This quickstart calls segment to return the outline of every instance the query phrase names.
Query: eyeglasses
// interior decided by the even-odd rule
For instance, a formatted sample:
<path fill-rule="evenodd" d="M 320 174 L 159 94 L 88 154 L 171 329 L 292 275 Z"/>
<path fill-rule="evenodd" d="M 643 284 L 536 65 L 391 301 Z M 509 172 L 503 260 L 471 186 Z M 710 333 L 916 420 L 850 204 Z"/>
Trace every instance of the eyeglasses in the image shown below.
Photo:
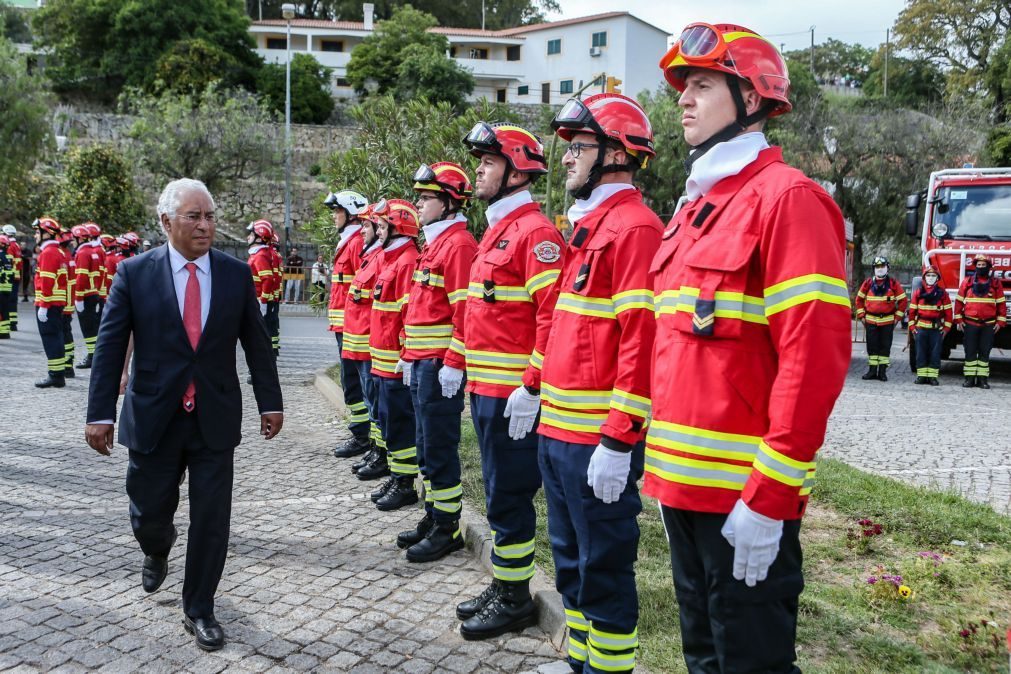
<path fill-rule="evenodd" d="M 416 203 L 422 204 L 428 201 L 432 200 L 436 200 L 440 197 L 430 194 L 421 194 L 416 197 Z"/>
<path fill-rule="evenodd" d="M 567 148 L 566 153 L 571 155 L 574 159 L 578 159 L 584 149 L 597 149 L 601 147 L 601 144 L 597 143 L 572 142 Z"/>
<path fill-rule="evenodd" d="M 212 213 L 200 214 L 202 213 L 191 213 L 187 214 L 178 214 L 175 216 L 190 223 L 196 223 L 202 220 L 209 224 L 215 224 L 215 215 Z"/>

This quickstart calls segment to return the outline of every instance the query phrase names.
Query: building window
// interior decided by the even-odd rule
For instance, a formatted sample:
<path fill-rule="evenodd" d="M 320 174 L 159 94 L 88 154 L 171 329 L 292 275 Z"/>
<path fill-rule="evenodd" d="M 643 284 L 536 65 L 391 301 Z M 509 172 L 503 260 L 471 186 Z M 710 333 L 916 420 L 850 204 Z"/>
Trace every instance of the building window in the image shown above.
<path fill-rule="evenodd" d="M 268 37 L 266 41 L 266 48 L 276 50 L 283 50 L 287 49 L 286 38 L 270 38 Z"/>
<path fill-rule="evenodd" d="M 498 89 L 496 93 L 496 99 L 498 103 L 505 103 L 506 101 L 507 89 Z"/>
<path fill-rule="evenodd" d="M 517 91 L 517 96 L 525 96 L 529 95 L 529 85 L 519 85 Z"/>
<path fill-rule="evenodd" d="M 556 54 L 560 54 L 561 50 L 561 38 L 547 41 L 547 54 L 550 55 Z"/>
<path fill-rule="evenodd" d="M 484 60 L 488 59 L 488 49 L 484 48 L 471 48 L 469 51 L 469 59 L 479 59 Z"/>
<path fill-rule="evenodd" d="M 519 61 L 521 57 L 521 49 L 519 45 L 512 46 L 507 46 L 507 61 Z"/>
<path fill-rule="evenodd" d="M 550 86 L 550 82 L 546 82 L 541 84 L 541 102 L 545 104 L 550 104 L 550 92 L 551 94 Z"/>
<path fill-rule="evenodd" d="M 607 35 L 606 30 L 602 32 L 596 32 L 592 34 L 592 47 L 607 47 Z"/>
<path fill-rule="evenodd" d="M 573 94 L 573 80 L 562 80 L 560 83 L 560 94 Z"/>
<path fill-rule="evenodd" d="M 348 80 L 342 77 L 337 77 L 334 84 L 338 87 L 344 87 L 346 88 L 351 86 Z"/>
<path fill-rule="evenodd" d="M 343 41 L 329 40 L 321 40 L 321 51 L 326 52 L 343 52 L 344 48 Z"/>

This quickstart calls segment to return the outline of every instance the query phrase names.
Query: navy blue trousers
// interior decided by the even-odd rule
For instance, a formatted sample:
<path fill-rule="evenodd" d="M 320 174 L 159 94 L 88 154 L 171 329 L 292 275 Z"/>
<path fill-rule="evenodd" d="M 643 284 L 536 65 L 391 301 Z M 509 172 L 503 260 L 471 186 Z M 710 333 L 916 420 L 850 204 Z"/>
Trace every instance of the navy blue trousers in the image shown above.
<path fill-rule="evenodd" d="M 921 377 L 938 378 L 941 358 L 941 351 L 943 339 L 942 329 L 930 328 L 918 328 L 914 337 L 916 349 L 916 375 Z"/>
<path fill-rule="evenodd" d="M 438 379 L 438 371 L 443 365 L 440 359 L 428 359 L 413 362 L 410 389 L 415 411 L 418 463 L 424 478 L 426 494 L 426 510 L 439 524 L 449 527 L 457 524 L 460 518 L 462 491 L 459 446 L 461 427 L 461 417 L 464 406 L 464 383 L 453 398 L 444 397 Z"/>
<path fill-rule="evenodd" d="M 366 441 L 370 435 L 370 418 L 366 403 L 364 399 L 362 383 L 354 363 L 359 362 L 340 358 L 340 382 L 344 397 L 345 405 L 349 413 L 348 427 L 355 438 L 362 442 Z M 343 343 L 343 333 L 336 332 L 335 335 L 338 346 L 338 353 L 342 353 Z"/>
<path fill-rule="evenodd" d="M 187 414 L 180 406 L 154 451 L 146 454 L 130 451 L 126 487 L 130 502 L 131 523 L 135 537 L 146 555 L 167 556 L 172 543 L 174 515 L 178 506 L 181 481 L 185 471 L 189 476 L 190 520 L 182 597 L 184 613 L 192 618 L 213 616 L 214 597 L 226 560 L 229 535 L 234 450 L 214 451 L 207 447 L 200 430 L 196 412 Z"/>
<path fill-rule="evenodd" d="M 482 472 L 485 489 L 487 518 L 494 537 L 492 555 L 493 575 L 499 580 L 515 582 L 530 579 L 534 572 L 534 551 L 536 527 L 536 513 L 532 502 L 541 484 L 541 477 L 538 459 L 538 436 L 533 431 L 521 440 L 513 440 L 508 434 L 509 419 L 502 416 L 508 399 L 471 394 L 471 414 L 480 448 Z"/>
<path fill-rule="evenodd" d="M 62 374 L 65 369 L 64 324 L 62 317 L 64 306 L 51 306 L 46 310 L 47 322 L 37 321 L 38 327 L 47 361 L 48 371 L 54 374 Z"/>
<path fill-rule="evenodd" d="M 634 668 L 637 639 L 638 604 L 634 569 L 640 532 L 636 517 L 642 509 L 637 482 L 643 471 L 645 446 L 641 443 L 634 448 L 627 484 L 618 501 L 606 504 L 595 496 L 587 481 L 587 468 L 596 446 L 571 443 L 540 437 L 539 457 L 548 509 L 548 528 L 556 570 L 556 588 L 562 596 L 569 628 L 569 663 L 574 671 L 589 674 L 618 671 L 630 671 Z"/>
<path fill-rule="evenodd" d="M 386 444 L 390 469 L 391 473 L 397 476 L 414 476 L 418 474 L 416 439 L 416 418 L 410 391 L 399 376 L 395 378 L 377 377 L 379 385 L 379 405 L 382 422 L 382 434 Z"/>

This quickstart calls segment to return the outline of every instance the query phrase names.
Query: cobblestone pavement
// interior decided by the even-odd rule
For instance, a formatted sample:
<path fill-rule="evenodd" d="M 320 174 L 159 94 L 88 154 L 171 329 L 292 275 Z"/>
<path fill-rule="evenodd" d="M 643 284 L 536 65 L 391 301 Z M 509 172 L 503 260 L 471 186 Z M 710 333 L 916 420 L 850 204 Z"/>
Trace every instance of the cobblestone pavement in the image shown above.
<path fill-rule="evenodd" d="M 21 303 L 22 330 L 0 345 L 0 379 L 8 424 L 0 438 L 0 670 L 199 672 L 235 671 L 442 672 L 523 672 L 562 659 L 539 628 L 485 642 L 464 642 L 456 631 L 454 604 L 479 592 L 490 579 L 475 560 L 462 551 L 437 564 L 409 565 L 393 542 L 396 532 L 415 522 L 420 511 L 379 514 L 366 497 L 374 483 L 361 483 L 329 453 L 344 428 L 310 382 L 312 372 L 335 362 L 336 345 L 318 318 L 283 318 L 280 368 L 287 415 L 282 433 L 269 443 L 260 438 L 250 387 L 244 387 L 246 440 L 237 452 L 230 549 L 215 611 L 226 632 L 227 646 L 217 653 L 203 654 L 182 629 L 180 596 L 185 543 L 183 534 L 171 554 L 169 575 L 160 592 L 147 596 L 140 587 L 141 554 L 130 530 L 124 480 L 128 453 L 118 444 L 111 458 L 100 457 L 83 443 L 83 419 L 88 378 L 84 372 L 61 390 L 37 390 L 32 383 L 43 375 L 45 360 L 29 306 Z M 177 521 L 181 535 L 189 524 L 185 485 Z"/>
<path fill-rule="evenodd" d="M 867 367 L 865 344 L 854 344 L 854 358 L 844 390 L 834 410 L 822 455 L 835 457 L 867 471 L 934 488 L 954 491 L 976 501 L 988 503 L 998 512 L 1011 514 L 1011 436 L 1008 426 L 1011 421 L 1011 353 L 1001 354 L 995 349 L 991 361 L 991 390 L 962 389 L 962 349 L 954 350 L 951 361 L 942 361 L 940 387 L 914 386 L 907 353 L 902 350 L 906 340 L 906 332 L 896 332 L 887 382 L 860 380 Z"/>

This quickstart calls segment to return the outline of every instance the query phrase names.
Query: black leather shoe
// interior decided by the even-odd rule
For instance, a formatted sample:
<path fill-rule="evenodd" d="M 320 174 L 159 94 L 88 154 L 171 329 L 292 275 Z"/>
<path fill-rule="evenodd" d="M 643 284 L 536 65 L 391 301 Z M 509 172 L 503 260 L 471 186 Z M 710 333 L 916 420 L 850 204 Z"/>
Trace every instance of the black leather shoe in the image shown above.
<path fill-rule="evenodd" d="M 877 379 L 883 382 L 887 382 L 888 380 L 887 373 L 886 375 L 887 366 L 880 366 L 879 365 Z"/>
<path fill-rule="evenodd" d="M 529 580 L 520 582 L 503 582 L 499 591 L 489 603 L 475 615 L 463 622 L 460 629 L 461 635 L 467 640 L 480 640 L 496 637 L 509 632 L 520 631 L 537 623 L 536 607 L 529 592 Z"/>
<path fill-rule="evenodd" d="M 394 510 L 417 503 L 419 499 L 418 494 L 414 487 L 414 476 L 400 476 L 393 479 L 394 483 L 381 498 L 376 501 L 376 506 L 379 511 L 390 511 Z"/>
<path fill-rule="evenodd" d="M 984 389 L 989 389 L 991 388 L 988 382 L 988 377 L 977 377 L 977 387 Z"/>
<path fill-rule="evenodd" d="M 921 376 L 917 376 L 914 383 L 918 385 L 924 385 L 928 384 L 928 378 L 926 377 Z"/>
<path fill-rule="evenodd" d="M 939 382 L 938 378 L 930 378 L 929 381 L 929 385 L 932 386 L 939 386 Z"/>
<path fill-rule="evenodd" d="M 206 618 L 191 618 L 184 614 L 183 621 L 184 626 L 187 632 L 195 636 L 195 640 L 198 647 L 205 651 L 215 651 L 221 649 L 224 645 L 224 635 L 223 630 L 219 624 L 213 616 Z"/>
<path fill-rule="evenodd" d="M 335 458 L 348 458 L 364 454 L 370 450 L 372 446 L 371 440 L 367 438 L 365 439 L 352 438 L 332 451 Z"/>
<path fill-rule="evenodd" d="M 491 583 L 481 594 L 474 598 L 456 605 L 456 616 L 462 621 L 470 618 L 477 614 L 489 604 L 499 593 L 500 583 L 497 579 L 493 579 Z"/>
<path fill-rule="evenodd" d="M 76 365 L 77 369 L 90 369 L 92 366 L 93 358 L 93 354 L 87 354 L 84 360 Z"/>
<path fill-rule="evenodd" d="M 380 450 L 374 460 L 356 471 L 356 476 L 362 481 L 373 480 L 388 476 L 391 474 L 385 450 Z"/>
<path fill-rule="evenodd" d="M 409 562 L 420 563 L 436 561 L 464 547 L 464 540 L 458 522 L 448 526 L 435 524 L 425 538 L 407 549 L 406 557 Z"/>
<path fill-rule="evenodd" d="M 69 364 L 64 370 L 63 374 L 65 378 L 72 378 L 77 377 L 74 368 Z"/>
<path fill-rule="evenodd" d="M 11 335 L 8 333 L 0 333 L 0 339 L 11 339 Z"/>
<path fill-rule="evenodd" d="M 371 493 L 370 497 L 373 503 L 377 503 L 382 497 L 386 495 L 389 490 L 396 484 L 396 477 L 390 477 Z"/>
<path fill-rule="evenodd" d="M 962 385 L 963 388 L 972 388 L 976 385 L 975 381 L 975 377 L 966 377 L 964 382 Z"/>
<path fill-rule="evenodd" d="M 357 473 L 357 471 L 374 461 L 380 450 L 377 446 L 373 445 L 371 449 L 359 460 L 352 464 L 351 469 L 353 473 Z"/>
<path fill-rule="evenodd" d="M 397 537 L 397 546 L 402 549 L 410 547 L 422 541 L 434 525 L 434 519 L 426 513 L 415 529 L 410 530 L 399 533 Z"/>
<path fill-rule="evenodd" d="M 877 380 L 877 371 L 876 366 L 869 366 L 868 372 L 862 376 L 862 380 Z"/>
<path fill-rule="evenodd" d="M 142 566 L 142 586 L 145 592 L 152 593 L 158 590 L 163 583 L 167 575 L 168 568 L 167 553 L 165 557 L 150 555 L 145 556 Z M 169 551 L 176 541 L 178 533 L 177 529 L 173 528 L 172 540 L 170 544 Z"/>
<path fill-rule="evenodd" d="M 61 373 L 58 374 L 50 372 L 47 377 L 47 378 L 36 382 L 35 386 L 39 388 L 61 388 L 65 386 L 65 376 Z"/>

